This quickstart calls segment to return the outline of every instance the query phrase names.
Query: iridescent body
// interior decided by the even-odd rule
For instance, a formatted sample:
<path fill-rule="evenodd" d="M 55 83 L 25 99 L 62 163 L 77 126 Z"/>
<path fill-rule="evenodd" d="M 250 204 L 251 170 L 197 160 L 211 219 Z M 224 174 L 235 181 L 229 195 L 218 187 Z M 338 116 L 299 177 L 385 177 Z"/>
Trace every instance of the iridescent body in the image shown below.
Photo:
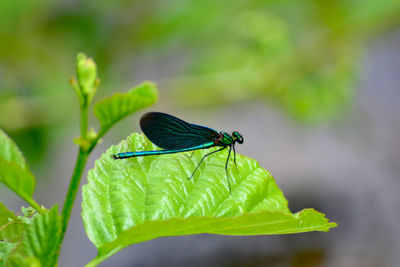
<path fill-rule="evenodd" d="M 203 160 L 208 156 L 229 147 L 228 155 L 225 167 L 228 183 L 229 192 L 231 190 L 229 177 L 227 168 L 232 148 L 234 152 L 234 161 L 236 166 L 236 162 L 235 143 L 243 144 L 243 137 L 236 130 L 230 135 L 224 131 L 219 132 L 207 127 L 189 123 L 170 115 L 158 112 L 150 112 L 143 115 L 140 121 L 140 125 L 143 132 L 150 141 L 163 150 L 130 152 L 119 153 L 111 156 L 115 159 L 123 159 L 133 157 L 169 154 L 191 151 L 202 149 L 207 149 L 213 147 L 219 147 L 221 148 L 204 155 L 189 179 L 193 177 Z"/>

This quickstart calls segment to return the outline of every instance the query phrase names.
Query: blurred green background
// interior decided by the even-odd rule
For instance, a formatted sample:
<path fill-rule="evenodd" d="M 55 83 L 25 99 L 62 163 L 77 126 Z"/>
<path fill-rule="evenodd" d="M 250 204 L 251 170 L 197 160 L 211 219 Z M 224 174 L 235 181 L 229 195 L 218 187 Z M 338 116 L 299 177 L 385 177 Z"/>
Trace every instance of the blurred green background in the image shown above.
<path fill-rule="evenodd" d="M 363 43 L 377 34 L 397 26 L 400 21 L 400 2 L 396 0 L 380 1 L 376 0 L 316 1 L 172 1 L 70 1 L 26 0 L 18 1 L 2 0 L 0 7 L 0 126 L 26 147 L 25 152 L 35 151 L 35 157 L 28 156 L 31 161 L 39 159 L 47 137 L 49 127 L 60 127 L 76 122 L 76 111 L 67 112 L 58 105 L 63 101 L 73 103 L 75 96 L 71 93 L 66 81 L 73 75 L 75 54 L 80 51 L 85 52 L 96 60 L 103 83 L 100 93 L 104 95 L 119 90 L 126 90 L 128 85 L 136 84 L 142 79 L 153 79 L 160 83 L 163 102 L 175 107 L 185 107 L 219 105 L 256 99 L 275 105 L 295 118 L 307 122 L 316 122 L 334 117 L 344 110 L 354 95 L 355 71 L 363 50 Z"/>
<path fill-rule="evenodd" d="M 202 0 L 198 1 L 138 1 L 20 0 L 0 0 L 0 126 L 17 142 L 36 174 L 50 175 L 51 171 L 44 171 L 51 163 L 52 155 L 72 146 L 68 141 L 78 134 L 78 106 L 75 94 L 67 82 L 74 75 L 76 53 L 83 52 L 95 59 L 102 81 L 97 98 L 119 91 L 124 91 L 144 80 L 151 80 L 158 83 L 160 90 L 158 111 L 196 112 L 204 125 L 213 112 L 229 113 L 235 106 L 245 110 L 254 103 L 265 106 L 268 111 L 277 110 L 277 118 L 287 124 L 290 130 L 305 135 L 324 125 L 330 129 L 344 129 L 355 123 L 348 120 L 349 116 L 358 121 L 358 115 L 354 115 L 366 56 L 368 44 L 400 27 L 400 0 L 349 0 L 323 1 L 319 0 L 219 1 Z M 105 144 L 103 149 L 137 129 L 137 117 L 115 133 L 118 137 Z M 279 149 L 265 153 L 283 154 L 276 162 L 285 162 L 297 143 L 289 141 L 284 153 Z M 60 161 L 63 179 L 67 179 L 72 167 Z M 324 264 L 320 254 L 311 251 L 311 259 L 317 258 L 317 264 Z M 257 125 L 238 123 L 252 131 L 257 131 Z M 49 182 L 51 178 L 38 177 L 39 185 L 42 178 L 53 187 L 56 182 Z M 351 133 L 355 136 L 363 131 L 357 128 Z M 274 168 L 265 161 L 264 168 Z M 69 161 L 73 162 L 74 152 L 69 148 L 72 152 Z M 259 136 L 258 142 L 269 136 Z M 196 122 L 188 116 L 184 120 Z M 311 142 L 304 147 L 314 147 Z M 260 113 L 267 112 L 260 106 Z M 298 165 L 307 164 L 306 159 Z M 56 200 L 62 202 L 62 196 Z M 234 117 L 226 120 L 235 121 Z M 259 120 L 255 113 L 254 119 Z"/>

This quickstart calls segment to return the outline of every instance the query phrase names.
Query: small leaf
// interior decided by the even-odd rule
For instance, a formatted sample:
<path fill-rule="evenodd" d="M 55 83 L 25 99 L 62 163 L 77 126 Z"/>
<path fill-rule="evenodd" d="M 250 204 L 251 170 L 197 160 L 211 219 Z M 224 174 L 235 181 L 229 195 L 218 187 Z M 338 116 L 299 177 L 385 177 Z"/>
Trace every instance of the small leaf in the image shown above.
<path fill-rule="evenodd" d="M 34 201 L 32 197 L 34 190 L 35 185 L 35 181 L 34 177 L 30 171 L 26 169 L 24 169 L 20 166 L 13 162 L 6 161 L 0 158 L 0 182 L 7 186 L 10 189 L 20 196 L 30 204 Z"/>
<path fill-rule="evenodd" d="M 21 212 L 24 214 L 21 216 L 17 216 L 18 220 L 23 224 L 31 224 L 33 216 L 36 212 L 35 209 L 34 209 L 31 207 L 26 208 L 22 206 L 21 208 Z"/>
<path fill-rule="evenodd" d="M 157 98 L 157 93 L 156 84 L 149 82 L 145 82 L 125 93 L 117 93 L 110 97 L 104 99 L 97 103 L 94 108 L 94 114 L 98 119 L 101 125 L 100 134 L 104 134 L 110 127 L 120 120 L 134 112 L 138 110 L 146 107 L 151 105 L 155 103 Z"/>
<path fill-rule="evenodd" d="M 41 211 L 40 206 L 36 203 L 32 197 L 34 191 L 35 185 L 35 180 L 33 175 L 30 170 L 22 154 L 14 142 L 0 129 L 0 183 L 2 183 L 21 197 L 37 210 Z"/>
<path fill-rule="evenodd" d="M 56 266 L 57 254 L 56 256 L 58 240 L 60 238 L 61 224 L 60 217 L 58 213 L 58 206 L 56 205 L 50 210 L 48 210 L 41 214 L 37 213 L 33 217 L 31 224 L 25 226 L 25 229 L 22 238 L 22 240 L 16 251 L 7 262 L 11 266 L 20 266 L 21 264 L 24 266 L 39 266 L 48 267 Z"/>
<path fill-rule="evenodd" d="M 9 210 L 0 202 L 0 240 L 4 240 L 8 242 L 17 242 L 21 237 L 23 230 L 23 226 L 19 221 L 17 217 L 13 212 Z"/>
<path fill-rule="evenodd" d="M 7 160 L 5 161 L 13 162 L 17 165 L 21 167 L 23 169 L 27 169 L 27 165 L 25 160 L 22 154 L 15 143 L 0 129 L 0 159 Z"/>
<path fill-rule="evenodd" d="M 190 157 L 191 153 L 181 153 L 168 155 L 141 157 L 123 160 L 112 160 L 111 154 L 126 151 L 136 151 L 158 149 L 142 135 L 133 134 L 116 146 L 112 146 L 95 164 L 95 168 L 89 171 L 88 184 L 83 187 L 82 216 L 87 234 L 99 251 L 98 256 L 88 266 L 97 264 L 129 245 L 163 236 L 184 235 L 202 233 L 237 235 L 252 235 L 294 233 L 312 231 L 327 231 L 337 224 L 328 221 L 323 214 L 311 209 L 307 209 L 295 214 L 291 214 L 286 200 L 268 171 L 262 169 L 256 161 L 241 155 L 237 155 L 237 170 L 234 166 L 232 160 L 228 167 L 232 189 L 229 193 L 224 166 L 227 156 L 226 150 L 206 158 L 192 179 L 188 180 L 199 161 L 209 150 L 198 150 Z"/>
<path fill-rule="evenodd" d="M 25 257 L 22 255 L 18 253 L 14 253 L 13 252 L 12 257 L 8 258 L 6 264 L 7 267 L 41 267 L 43 266 L 39 260 L 37 258 L 33 257 Z"/>
<path fill-rule="evenodd" d="M 35 211 L 32 207 L 28 207 L 26 208 L 22 206 L 21 208 L 21 212 L 22 212 L 24 217 L 28 217 L 32 216 L 35 212 Z"/>
<path fill-rule="evenodd" d="M 18 243 L 12 243 L 5 241 L 0 240 L 0 267 L 5 266 L 5 263 L 7 259 L 13 250 L 16 248 L 17 244 Z"/>
<path fill-rule="evenodd" d="M 13 212 L 9 210 L 0 202 L 0 267 L 5 266 L 5 263 L 16 247 L 17 243 L 20 239 L 22 235 L 23 227 L 18 221 L 17 216 Z"/>

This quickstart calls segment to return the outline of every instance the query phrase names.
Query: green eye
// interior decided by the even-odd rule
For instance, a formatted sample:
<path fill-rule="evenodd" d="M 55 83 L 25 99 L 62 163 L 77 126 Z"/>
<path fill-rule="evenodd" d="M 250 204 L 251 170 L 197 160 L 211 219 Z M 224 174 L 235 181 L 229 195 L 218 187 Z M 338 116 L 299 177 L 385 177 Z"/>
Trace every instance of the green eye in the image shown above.
<path fill-rule="evenodd" d="M 236 131 L 235 130 L 232 134 L 232 135 L 240 145 L 241 144 L 243 143 L 243 138 L 241 134 Z"/>

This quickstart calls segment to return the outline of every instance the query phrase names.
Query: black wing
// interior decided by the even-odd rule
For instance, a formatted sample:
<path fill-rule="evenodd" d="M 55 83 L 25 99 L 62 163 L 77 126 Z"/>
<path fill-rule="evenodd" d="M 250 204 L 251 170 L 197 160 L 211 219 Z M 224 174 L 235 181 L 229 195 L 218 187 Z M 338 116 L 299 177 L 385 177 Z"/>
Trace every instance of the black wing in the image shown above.
<path fill-rule="evenodd" d="M 215 140 L 218 136 L 218 132 L 213 129 L 194 124 L 191 124 L 168 114 L 157 112 L 150 112 L 145 114 L 141 117 L 140 124 L 142 131 L 151 142 L 163 149 L 170 150 L 174 150 L 192 147 L 204 144 Z"/>

